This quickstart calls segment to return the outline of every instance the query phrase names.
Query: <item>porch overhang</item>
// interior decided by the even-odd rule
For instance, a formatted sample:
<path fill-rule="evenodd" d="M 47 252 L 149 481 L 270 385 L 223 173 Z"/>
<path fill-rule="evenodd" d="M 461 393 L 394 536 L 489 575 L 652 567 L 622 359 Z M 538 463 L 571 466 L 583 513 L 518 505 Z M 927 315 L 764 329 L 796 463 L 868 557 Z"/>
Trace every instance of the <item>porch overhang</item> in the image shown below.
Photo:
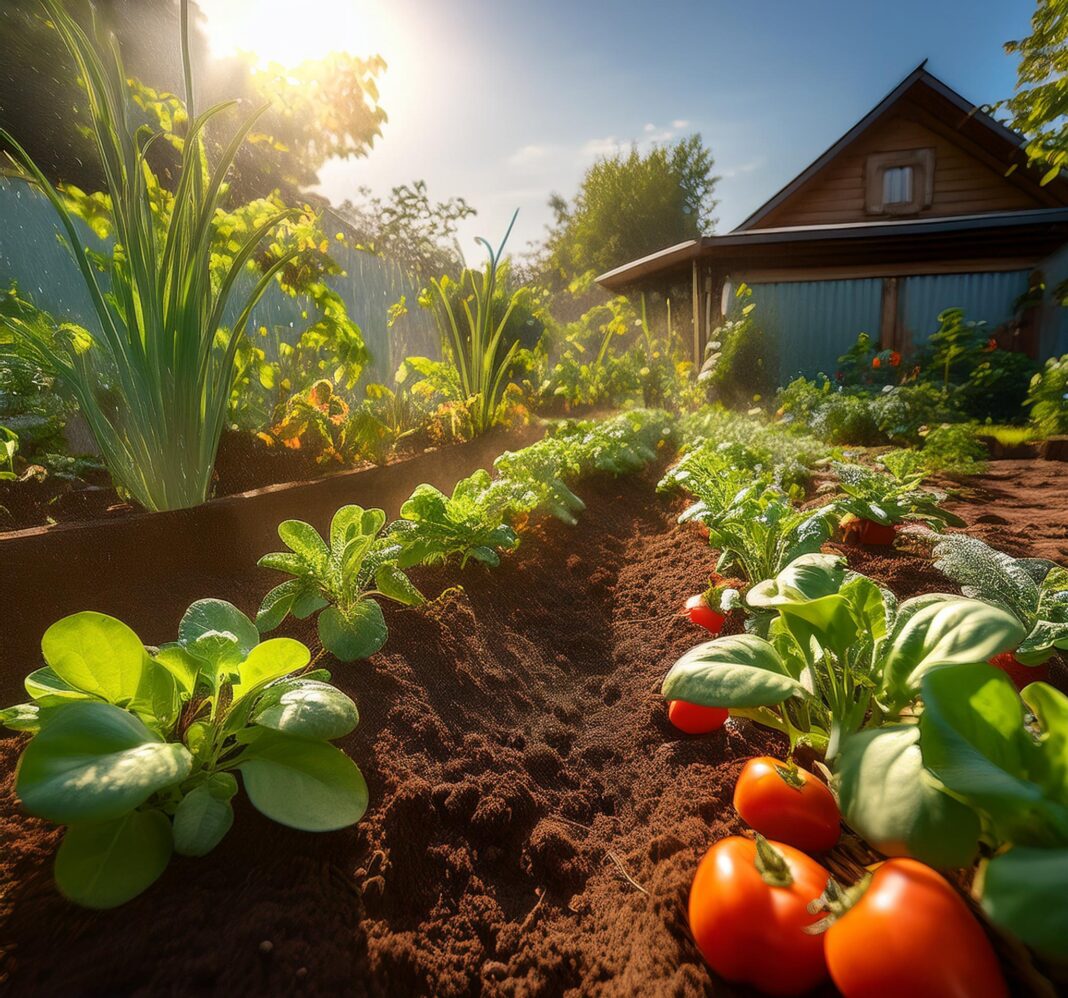
<path fill-rule="evenodd" d="M 922 273 L 930 269 L 965 272 L 971 269 L 992 269 L 1003 261 L 1006 267 L 1032 266 L 1068 242 L 1068 207 L 930 218 L 743 230 L 691 240 L 626 264 L 597 277 L 597 284 L 614 292 L 690 279 L 695 263 L 702 269 L 734 273 L 768 272 L 805 274 L 804 280 L 821 271 L 844 273 Z"/>

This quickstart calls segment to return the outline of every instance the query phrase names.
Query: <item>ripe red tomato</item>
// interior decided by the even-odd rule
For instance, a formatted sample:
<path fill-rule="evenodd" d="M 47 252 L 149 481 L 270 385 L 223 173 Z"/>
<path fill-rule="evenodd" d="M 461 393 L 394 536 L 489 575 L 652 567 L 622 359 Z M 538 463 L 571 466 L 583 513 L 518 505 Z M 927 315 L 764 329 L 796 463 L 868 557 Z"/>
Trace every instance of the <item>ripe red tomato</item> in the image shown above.
<path fill-rule="evenodd" d="M 1012 652 L 1006 652 L 995 656 L 990 660 L 990 664 L 1004 671 L 1019 691 L 1033 682 L 1049 682 L 1049 662 L 1033 666 L 1027 666 L 1017 661 Z"/>
<path fill-rule="evenodd" d="M 732 836 L 715 843 L 701 860 L 692 884 L 689 900 L 689 926 L 702 957 L 715 972 L 730 981 L 748 984 L 770 995 L 789 996 L 805 994 L 827 978 L 823 937 L 804 931 L 819 918 L 809 913 L 806 905 L 823 893 L 829 876 L 826 870 L 803 853 L 787 845 L 762 841 L 759 847 L 761 863 L 758 867 L 758 843 L 739 836 Z"/>
<path fill-rule="evenodd" d="M 681 700 L 671 700 L 669 704 L 668 713 L 669 721 L 677 728 L 687 734 L 704 734 L 721 729 L 730 713 L 726 708 L 702 706 Z"/>
<path fill-rule="evenodd" d="M 725 621 L 725 616 L 710 607 L 705 602 L 703 594 L 696 594 L 687 600 L 685 606 L 691 622 L 703 627 L 715 636 L 719 634 Z"/>
<path fill-rule="evenodd" d="M 891 546 L 895 539 L 897 529 L 895 525 L 886 525 L 862 518 L 856 522 L 855 533 L 858 541 L 863 544 L 874 546 Z"/>
<path fill-rule="evenodd" d="M 878 867 L 860 898 L 826 930 L 826 959 L 833 981 L 846 998 L 889 998 L 907 994 L 908 998 L 1007 998 L 1009 993 L 997 959 L 984 931 L 957 892 L 934 870 L 912 859 L 894 858 Z"/>
<path fill-rule="evenodd" d="M 807 852 L 825 852 L 836 844 L 840 835 L 840 812 L 833 794 L 823 782 L 808 772 L 767 756 L 750 759 L 743 768 L 735 787 L 733 803 L 740 816 L 754 829 L 767 837 L 782 841 Z"/>

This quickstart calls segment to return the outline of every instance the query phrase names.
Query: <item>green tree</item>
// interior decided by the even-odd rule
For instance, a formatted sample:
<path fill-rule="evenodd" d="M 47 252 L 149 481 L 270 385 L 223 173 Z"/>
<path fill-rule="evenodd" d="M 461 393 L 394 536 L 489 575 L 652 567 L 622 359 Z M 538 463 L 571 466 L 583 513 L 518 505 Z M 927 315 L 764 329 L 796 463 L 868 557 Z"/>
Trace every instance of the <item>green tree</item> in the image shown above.
<path fill-rule="evenodd" d="M 202 18 L 194 3 L 191 10 L 190 48 L 198 79 L 198 101 L 204 108 L 235 97 L 250 108 L 270 104 L 237 156 L 229 178 L 228 205 L 238 204 L 279 191 L 289 201 L 317 183 L 319 168 L 328 158 L 366 156 L 387 117 L 378 103 L 377 78 L 386 67 L 379 55 L 364 59 L 341 52 L 293 67 L 255 64 L 247 55 L 213 60 L 206 39 Z M 0 26 L 0 49 L 4 54 L 4 72 L 0 74 L 0 126 L 24 140 L 26 150 L 53 183 L 72 184 L 86 191 L 100 191 L 106 186 L 91 132 L 86 98 L 73 60 L 49 22 L 40 0 L 4 0 Z M 92 0 L 98 21 L 116 37 L 129 73 L 143 83 L 143 94 L 165 102 L 182 91 L 183 69 L 178 46 L 161 44 L 160 40 L 174 38 L 179 28 L 179 0 Z M 158 143 L 149 153 L 150 164 L 166 187 L 178 173 L 179 157 L 175 149 Z M 89 0 L 64 0 L 64 7 L 87 29 L 92 19 Z M 210 122 L 207 137 L 220 143 L 229 137 L 224 129 Z"/>
<path fill-rule="evenodd" d="M 1042 165 L 1046 170 L 1042 183 L 1052 181 L 1068 163 L 1068 0 L 1039 0 L 1031 21 L 1031 34 L 1022 39 L 1005 43 L 1006 52 L 1019 56 L 1016 91 L 1012 97 L 994 106 L 997 111 L 1008 112 L 1010 126 L 1028 137 L 1026 151 L 1030 163 Z"/>
<path fill-rule="evenodd" d="M 714 158 L 698 133 L 673 143 L 656 146 L 644 153 L 635 145 L 629 152 L 601 158 L 588 169 L 572 202 L 555 193 L 549 203 L 556 216 L 546 241 L 546 261 L 553 283 L 564 283 L 589 271 L 602 272 L 661 249 L 706 233 L 713 225 L 715 177 L 712 172 Z"/>
<path fill-rule="evenodd" d="M 434 203 L 429 197 L 425 180 L 417 180 L 410 184 L 395 186 L 387 199 L 372 196 L 369 187 L 360 187 L 357 201 L 346 200 L 337 211 L 353 226 L 359 240 L 375 252 L 384 254 L 415 275 L 426 278 L 463 270 L 463 256 L 456 238 L 457 227 L 459 222 L 477 213 L 461 196 Z"/>

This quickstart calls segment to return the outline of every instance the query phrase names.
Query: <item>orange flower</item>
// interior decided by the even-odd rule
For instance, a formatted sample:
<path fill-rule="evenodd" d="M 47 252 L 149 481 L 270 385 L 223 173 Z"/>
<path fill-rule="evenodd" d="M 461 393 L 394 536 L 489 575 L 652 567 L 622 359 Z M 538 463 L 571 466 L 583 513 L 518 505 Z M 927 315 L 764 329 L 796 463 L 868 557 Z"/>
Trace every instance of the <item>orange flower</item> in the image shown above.
<path fill-rule="evenodd" d="M 890 362 L 893 367 L 898 367 L 900 364 L 902 359 L 900 353 L 893 351 L 890 355 Z"/>
<path fill-rule="evenodd" d="M 881 364 L 880 356 L 875 356 L 872 361 L 872 367 L 876 369 L 880 368 Z"/>
<path fill-rule="evenodd" d="M 995 337 L 991 337 L 988 341 L 985 348 L 986 352 L 991 352 L 997 349 L 998 345 L 997 341 Z"/>

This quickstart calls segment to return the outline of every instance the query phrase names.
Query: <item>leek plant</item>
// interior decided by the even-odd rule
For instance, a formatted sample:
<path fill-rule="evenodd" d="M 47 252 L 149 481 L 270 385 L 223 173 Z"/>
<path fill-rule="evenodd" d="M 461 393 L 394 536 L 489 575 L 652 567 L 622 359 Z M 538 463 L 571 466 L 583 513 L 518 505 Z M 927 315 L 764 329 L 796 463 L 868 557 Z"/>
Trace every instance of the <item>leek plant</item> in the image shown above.
<path fill-rule="evenodd" d="M 6 131 L 0 130 L 16 161 L 52 204 L 92 301 L 97 326 L 90 340 L 47 341 L 25 322 L 9 318 L 8 325 L 34 355 L 77 399 L 116 485 L 150 510 L 183 508 L 207 499 L 218 444 L 225 423 L 236 355 L 252 309 L 276 275 L 297 252 L 279 255 L 251 287 L 238 281 L 264 237 L 293 212 L 271 212 L 240 241 L 225 272 L 212 275 L 211 262 L 215 217 L 233 159 L 266 104 L 240 124 L 212 167 L 204 138 L 207 124 L 238 102 L 223 102 L 196 116 L 188 39 L 188 0 L 181 0 L 182 51 L 188 124 L 183 138 L 166 137 L 180 148 L 180 174 L 173 193 L 162 187 L 146 158 L 162 135 L 141 124 L 115 37 L 104 38 L 93 23 L 94 42 L 57 0 L 41 0 L 48 15 L 75 60 L 88 96 L 89 112 L 113 213 L 115 243 L 107 268 L 111 287 L 102 286 L 89 249 L 80 238 L 72 211 L 25 150 Z M 223 313 L 237 315 L 228 328 Z"/>
<path fill-rule="evenodd" d="M 470 291 L 461 298 L 462 315 L 458 315 L 449 293 L 451 281 L 447 278 L 431 279 L 438 306 L 434 312 L 443 344 L 455 367 L 462 400 L 470 409 L 472 431 L 476 436 L 484 433 L 495 424 L 507 384 L 506 375 L 519 346 L 518 340 L 502 353 L 501 338 L 517 302 L 518 291 L 512 295 L 499 321 L 494 322 L 494 301 L 501 258 L 518 214 L 518 209 L 514 214 L 503 239 L 496 250 L 481 236 L 476 240 L 487 250 L 488 260 L 480 274 L 466 269 L 461 279 L 461 291 Z"/>

